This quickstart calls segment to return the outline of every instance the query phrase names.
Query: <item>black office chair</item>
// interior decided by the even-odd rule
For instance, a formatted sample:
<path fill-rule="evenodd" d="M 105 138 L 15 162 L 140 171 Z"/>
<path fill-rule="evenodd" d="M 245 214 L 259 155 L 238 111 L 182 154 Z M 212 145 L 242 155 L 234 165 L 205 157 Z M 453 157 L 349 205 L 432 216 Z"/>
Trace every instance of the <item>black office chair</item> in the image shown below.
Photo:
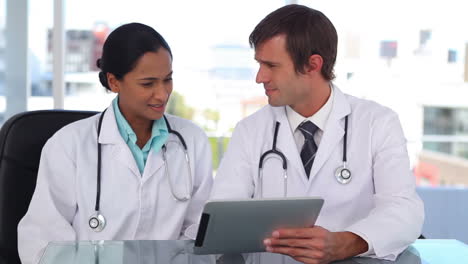
<path fill-rule="evenodd" d="M 35 188 L 40 156 L 42 148 L 46 141 L 58 130 L 64 126 L 75 121 L 95 115 L 98 112 L 86 111 L 45 110 L 20 113 L 10 118 L 3 126 L 0 131 L 0 264 L 20 264 L 17 248 L 17 226 L 20 220 L 25 214 L 27 210 Z"/>

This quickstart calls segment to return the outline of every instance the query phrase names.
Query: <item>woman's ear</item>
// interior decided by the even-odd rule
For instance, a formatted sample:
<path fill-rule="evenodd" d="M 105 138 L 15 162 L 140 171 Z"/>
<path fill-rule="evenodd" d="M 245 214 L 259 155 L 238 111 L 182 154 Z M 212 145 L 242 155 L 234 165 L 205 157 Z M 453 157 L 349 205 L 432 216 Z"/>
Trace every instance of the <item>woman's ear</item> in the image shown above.
<path fill-rule="evenodd" d="M 120 81 L 116 78 L 114 74 L 110 73 L 107 73 L 107 80 L 109 87 L 112 92 L 119 93 L 120 91 Z"/>

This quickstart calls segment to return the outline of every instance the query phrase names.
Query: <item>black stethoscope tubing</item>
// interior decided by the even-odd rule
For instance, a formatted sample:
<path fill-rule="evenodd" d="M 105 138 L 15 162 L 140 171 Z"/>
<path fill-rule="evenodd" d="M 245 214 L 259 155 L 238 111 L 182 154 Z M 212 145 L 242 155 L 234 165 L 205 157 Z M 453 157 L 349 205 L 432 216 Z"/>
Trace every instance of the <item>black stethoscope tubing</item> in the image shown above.
<path fill-rule="evenodd" d="M 287 195 L 286 191 L 287 187 L 286 188 L 287 180 L 287 160 L 285 156 L 281 151 L 276 148 L 277 139 L 279 130 L 280 122 L 276 121 L 275 126 L 273 141 L 272 149 L 265 152 L 261 155 L 259 162 L 259 180 L 262 181 L 263 175 L 262 170 L 263 172 L 263 167 L 265 159 L 268 155 L 274 154 L 279 156 L 281 160 L 284 173 L 285 188 L 284 195 L 285 196 Z M 345 118 L 344 136 L 343 143 L 343 156 L 342 160 L 344 165 L 337 168 L 336 175 L 337 179 L 340 183 L 345 184 L 349 182 L 351 178 L 351 174 L 350 170 L 346 168 L 347 158 L 347 145 L 348 123 L 348 114 Z M 262 187 L 260 185 L 260 191 L 259 192 L 262 196 Z M 263 182 L 260 182 L 259 185 L 263 184 Z"/>
<path fill-rule="evenodd" d="M 348 114 L 345 118 L 345 127 L 344 132 L 343 149 L 343 160 L 342 158 L 343 163 L 346 163 L 347 161 L 347 140 L 348 124 Z"/>
<path fill-rule="evenodd" d="M 107 109 L 102 112 L 98 122 L 97 137 L 97 146 L 98 150 L 97 163 L 97 180 L 96 187 L 95 214 L 90 218 L 89 223 L 90 227 L 96 231 L 100 231 L 104 228 L 105 224 L 105 219 L 100 213 L 100 207 L 101 185 L 101 143 L 99 143 L 99 136 L 101 131 L 103 118 L 105 113 Z M 190 166 L 187 154 L 187 146 L 185 141 L 183 137 L 179 132 L 172 129 L 165 115 L 163 115 L 169 133 L 175 135 L 179 140 L 183 147 L 186 157 L 187 161 Z M 188 198 L 182 198 L 180 199 L 176 197 L 174 193 L 173 194 L 175 198 L 180 201 L 185 201 L 190 199 L 190 194 Z M 166 147 L 166 143 L 162 147 L 165 151 Z M 90 224 L 95 220 L 94 224 Z M 190 174 L 190 167 L 189 172 Z"/>
<path fill-rule="evenodd" d="M 259 163 L 259 169 L 262 169 L 263 167 L 264 159 L 270 154 L 275 154 L 281 157 L 283 169 L 286 170 L 287 170 L 287 161 L 285 155 L 280 151 L 276 149 L 276 145 L 277 137 L 279 130 L 280 122 L 276 121 L 274 135 L 273 140 L 273 144 L 272 149 L 267 151 L 261 155 Z"/>

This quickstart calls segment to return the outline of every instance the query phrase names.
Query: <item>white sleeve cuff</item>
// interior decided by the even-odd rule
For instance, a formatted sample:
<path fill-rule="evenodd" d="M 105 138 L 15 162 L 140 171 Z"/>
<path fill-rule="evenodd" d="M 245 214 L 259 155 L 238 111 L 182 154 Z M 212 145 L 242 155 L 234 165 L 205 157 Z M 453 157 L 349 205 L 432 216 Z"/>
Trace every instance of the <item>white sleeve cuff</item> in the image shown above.
<path fill-rule="evenodd" d="M 197 234 L 198 228 L 198 224 L 193 224 L 189 226 L 188 226 L 183 233 L 183 234 L 180 239 L 183 240 L 195 240 Z"/>
<path fill-rule="evenodd" d="M 352 230 L 345 230 L 352 233 L 360 237 L 366 242 L 368 246 L 368 250 L 365 252 L 358 255 L 356 256 L 361 257 L 367 257 L 375 254 L 372 243 L 370 241 L 365 235 L 360 232 L 355 231 L 357 230 L 350 231 Z"/>
<path fill-rule="evenodd" d="M 373 245 L 366 235 L 359 231 L 352 228 L 348 228 L 350 229 L 344 230 L 353 233 L 357 235 L 363 239 L 368 245 L 368 250 L 365 252 L 361 254 L 357 255 L 357 257 L 363 257 L 378 258 L 380 259 L 393 261 L 398 257 L 393 254 L 388 255 L 383 257 L 378 257 L 375 252 L 374 249 Z"/>

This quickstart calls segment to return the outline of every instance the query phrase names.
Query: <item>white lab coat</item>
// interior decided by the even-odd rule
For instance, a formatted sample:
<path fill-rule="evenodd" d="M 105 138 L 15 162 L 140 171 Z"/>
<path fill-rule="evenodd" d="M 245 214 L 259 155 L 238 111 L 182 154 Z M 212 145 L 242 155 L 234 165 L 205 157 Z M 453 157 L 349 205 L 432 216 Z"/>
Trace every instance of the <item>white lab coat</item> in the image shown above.
<path fill-rule="evenodd" d="M 212 187 L 211 149 L 205 134 L 200 128 L 188 121 L 171 115 L 166 115 L 171 127 L 183 136 L 188 147 L 193 185 L 191 200 L 184 202 L 176 201 L 171 192 L 162 157 L 162 150 L 156 153 L 150 151 L 142 176 L 130 151 L 120 135 L 115 118 L 113 108 L 109 107 L 104 116 L 99 141 L 102 145 L 101 191 L 100 208 L 107 221 L 105 229 L 101 232 L 94 232 L 88 225 L 89 218 L 94 212 L 96 195 L 97 167 L 97 127 L 99 115 L 75 122 L 58 131 L 45 145 L 42 152 L 36 188 L 28 211 L 18 225 L 18 244 L 20 257 L 23 263 L 37 263 L 48 241 L 75 240 L 148 240 L 194 238 L 202 209 Z M 176 191 L 183 197 L 189 175 L 183 149 L 176 144 L 167 144 L 167 157 L 170 176 Z M 178 141 L 177 137 L 170 133 L 168 141 Z"/>
<path fill-rule="evenodd" d="M 305 196 L 322 196 L 325 202 L 316 224 L 332 231 L 351 231 L 361 236 L 369 244 L 370 248 L 366 255 L 382 258 L 393 259 L 418 237 L 421 231 L 424 217 L 423 203 L 415 191 L 415 181 L 410 171 L 406 143 L 398 117 L 393 111 L 376 103 L 343 94 L 338 88 L 334 87 L 333 107 L 325 127 L 311 171 L 309 180 L 307 178 L 289 124 L 284 107 L 267 106 L 238 123 L 215 178 L 211 199 L 258 197 L 258 171 L 260 155 L 272 148 L 275 122 L 280 121 L 280 126 L 277 141 L 277 147 L 287 158 L 289 178 L 287 182 L 288 196 L 298 197 Z M 282 168 L 279 159 L 270 159 L 264 163 L 263 190 L 263 197 L 282 197 L 284 184 Z M 348 133 L 347 164 L 352 173 L 352 180 L 344 185 L 337 182 L 334 171 L 343 164 L 344 117 L 349 114 Z"/>

